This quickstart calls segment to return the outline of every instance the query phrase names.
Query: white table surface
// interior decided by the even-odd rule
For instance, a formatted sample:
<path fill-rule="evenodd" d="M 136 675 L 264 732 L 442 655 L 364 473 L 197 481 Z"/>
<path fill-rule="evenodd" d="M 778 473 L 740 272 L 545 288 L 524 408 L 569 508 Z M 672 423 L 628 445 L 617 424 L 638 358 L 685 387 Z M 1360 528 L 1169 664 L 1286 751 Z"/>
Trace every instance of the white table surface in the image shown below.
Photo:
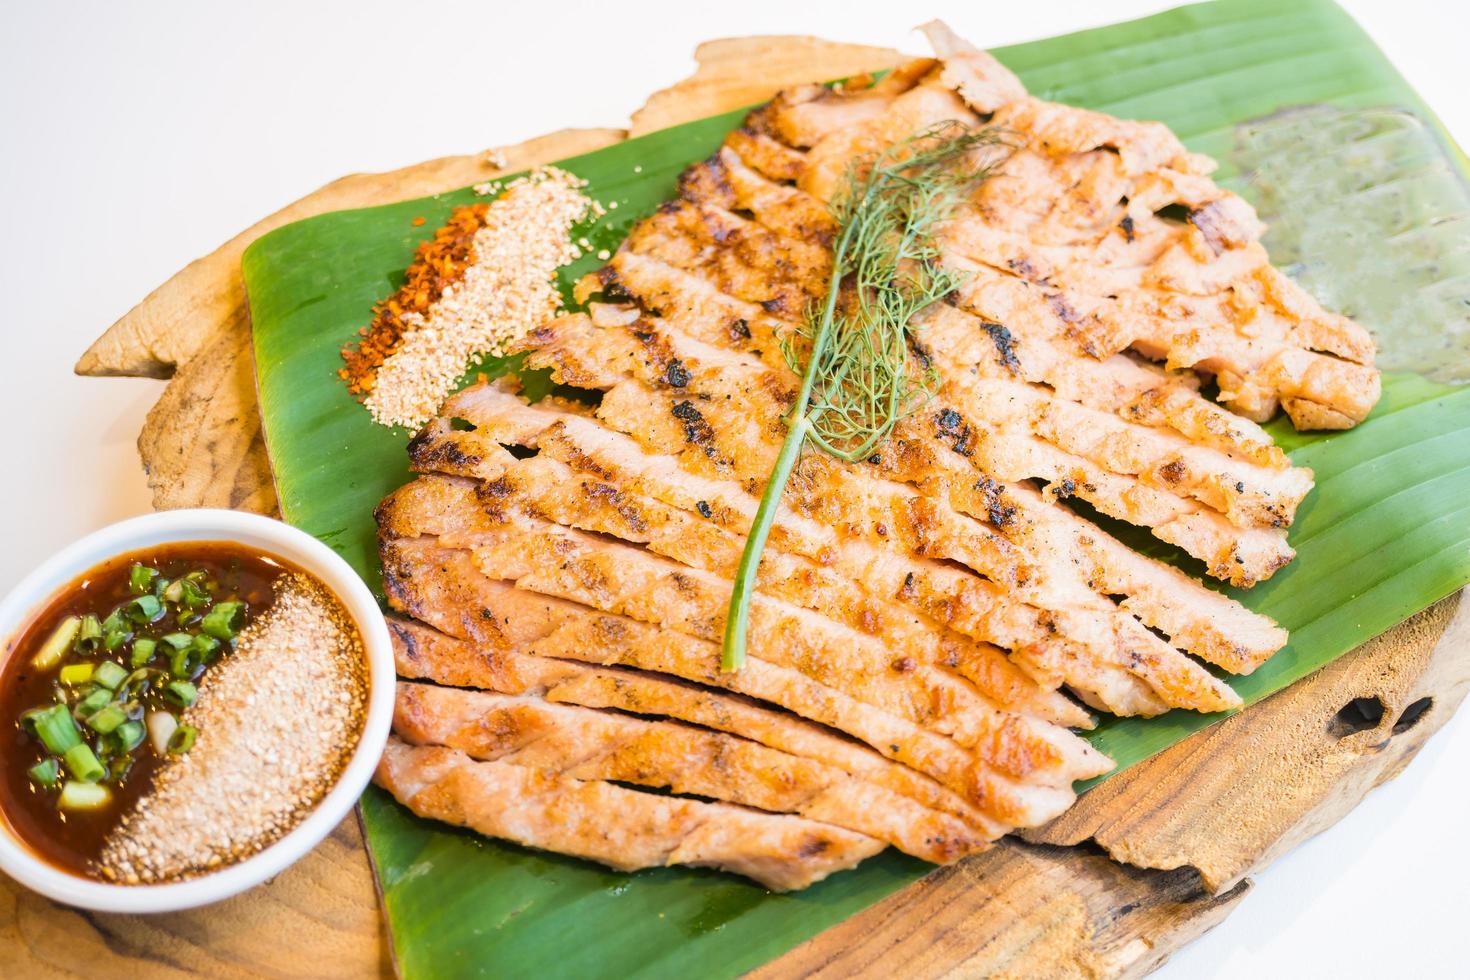
<path fill-rule="evenodd" d="M 697 41 L 730 34 L 797 33 L 923 51 L 911 25 L 937 15 L 980 45 L 999 45 L 1139 16 L 1174 5 L 1146 0 L 854 3 L 753 0 L 731 4 L 550 2 L 427 4 L 395 3 L 6 3 L 0 25 L 0 276 L 5 360 L 0 367 L 0 416 L 9 420 L 10 467 L 0 491 L 8 526 L 0 551 L 0 590 L 65 542 L 105 523 L 149 509 L 149 499 L 133 441 L 162 384 L 144 380 L 75 378 L 70 367 L 94 336 L 168 276 L 259 218 L 337 176 L 510 143 L 563 126 L 619 126 L 647 94 L 688 74 Z M 1470 722 L 1463 712 L 1396 781 L 1377 791 L 1354 814 L 1258 876 L 1255 890 L 1226 922 L 1166 965 L 1162 977 L 1468 976 L 1464 934 L 1470 926 L 1470 860 L 1465 841 L 1470 799 Z M 1467 0 L 1351 0 L 1345 3 L 1465 146 L 1470 147 Z M 597 84 L 583 85 L 584 66 L 595 66 Z"/>

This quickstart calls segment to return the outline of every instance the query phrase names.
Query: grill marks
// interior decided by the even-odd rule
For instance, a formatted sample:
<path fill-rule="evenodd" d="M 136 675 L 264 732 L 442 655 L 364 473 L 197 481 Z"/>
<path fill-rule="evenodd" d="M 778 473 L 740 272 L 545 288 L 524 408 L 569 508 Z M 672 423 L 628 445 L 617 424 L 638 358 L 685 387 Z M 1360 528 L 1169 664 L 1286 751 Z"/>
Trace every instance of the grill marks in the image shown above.
<path fill-rule="evenodd" d="M 950 443 L 960 455 L 973 456 L 990 471 L 1008 480 L 1041 479 L 1056 485 L 1069 480 L 1086 500 L 1107 515 L 1149 527 L 1158 536 L 1205 562 L 1212 575 L 1246 587 L 1271 575 L 1293 557 L 1282 530 L 1311 486 L 1310 472 L 1238 458 L 1209 445 L 1199 446 L 1177 431 L 1157 431 L 1119 413 L 1071 401 L 1047 387 L 1010 380 L 1020 360 L 1011 341 L 1000 358 L 984 346 L 997 335 L 985 322 L 950 307 L 929 312 L 919 340 L 936 357 L 946 384 L 985 427 Z M 804 288 L 809 302 L 821 279 L 797 277 L 779 257 L 787 246 L 768 232 L 760 245 L 722 263 L 714 285 L 744 301 L 758 300 L 773 289 L 785 293 Z M 669 245 L 651 230 L 629 241 L 629 250 L 700 275 L 710 263 L 703 258 L 712 242 Z M 1252 453 L 1277 463 L 1281 454 Z M 761 237 L 747 229 L 742 236 L 749 243 Z M 1076 379 L 1073 386 L 1086 388 L 1089 379 Z M 1149 392 L 1162 380 L 1153 375 Z M 1067 361 L 1052 350 L 1052 361 Z M 1073 355 L 1071 364 L 1088 363 Z"/>
<path fill-rule="evenodd" d="M 815 454 L 803 462 L 805 478 L 789 488 L 785 503 L 793 510 L 854 535 L 872 535 L 877 523 L 885 523 L 912 550 L 927 557 L 957 560 L 1001 584 L 1026 586 L 1038 573 L 1029 555 L 1054 555 L 1058 537 L 1075 563 L 1093 562 L 1080 556 L 1078 545 L 1101 533 L 1059 508 L 1042 506 L 1035 494 L 1021 487 L 1000 488 L 953 447 L 967 448 L 977 428 L 952 409 L 940 409 L 902 423 L 875 465 L 893 480 L 871 472 L 873 467 L 847 467 Z M 751 419 L 778 417 L 785 404 L 771 395 L 773 369 L 749 356 L 713 348 L 675 332 L 668 319 L 644 320 L 644 330 L 661 336 L 660 348 L 675 352 L 692 372 L 691 391 L 701 394 L 718 443 L 742 463 L 715 470 L 682 453 L 687 470 L 714 477 L 763 483 L 784 432 L 752 424 Z M 585 373 L 584 361 L 602 364 L 611 388 L 598 415 L 602 421 L 628 433 L 650 451 L 680 454 L 680 447 L 647 422 L 660 396 L 641 379 L 657 374 L 657 364 L 643 361 L 617 331 L 597 328 L 584 318 L 566 317 L 545 334 L 548 344 L 532 354 L 536 365 L 575 374 Z M 1158 677 L 1155 685 L 1167 705 L 1218 710 L 1236 703 L 1230 690 L 1155 639 L 1142 639 L 1128 616 L 1107 629 L 1077 627 L 1081 636 L 1093 636 L 1094 656 L 1130 671 L 1153 670 L 1137 661 L 1133 648 L 1142 643 L 1163 665 L 1176 661 L 1184 686 Z M 1099 588 L 1076 588 L 1078 571 L 1052 561 L 1052 574 L 1031 584 L 1030 601 L 1045 609 L 1067 608 L 1080 622 L 1114 615 L 1111 604 L 1099 598 Z M 1184 620 L 1205 632 L 1220 598 L 1191 582 L 1180 603 L 1186 608 L 1168 619 L 1177 627 Z M 1252 639 L 1254 652 L 1266 656 L 1280 644 L 1279 633 L 1262 620 Z M 1153 565 L 1125 549 L 1124 565 Z M 994 514 L 1008 522 L 1003 530 L 982 523 Z M 1155 573 L 1122 571 L 1109 575 L 1109 580 Z M 922 495 L 894 480 L 911 483 L 930 492 Z M 1104 639 L 1123 631 L 1127 642 Z M 1127 702 L 1112 702 L 1113 710 L 1130 708 Z M 1149 605 L 1150 626 L 1159 617 Z M 1037 544 L 1035 548 L 1017 547 L 1016 542 Z M 1127 713 L 1149 713 L 1147 705 Z M 679 316 L 680 326 L 695 318 Z"/>
<path fill-rule="evenodd" d="M 396 607 L 458 638 L 503 647 L 526 655 L 625 667 L 677 677 L 759 699 L 856 738 L 885 757 L 933 778 L 982 814 L 980 828 L 998 833 L 1015 826 L 1034 826 L 1064 811 L 1074 798 L 1070 788 L 1026 785 L 999 773 L 953 740 L 809 679 L 800 672 L 756 657 L 736 675 L 719 672 L 719 646 L 675 630 L 535 593 L 483 574 L 469 551 L 447 549 L 430 540 L 398 540 L 384 546 L 384 565 L 394 569 L 389 597 Z"/>
<path fill-rule="evenodd" d="M 498 384 L 461 391 L 409 446 L 418 478 L 378 508 L 386 594 L 407 619 L 393 621 L 399 673 L 433 683 L 401 684 L 395 738 L 378 778 L 418 813 L 625 868 L 684 862 L 727 868 L 777 888 L 801 887 L 889 845 L 940 863 L 974 852 L 1012 828 L 1038 825 L 1071 805 L 1071 781 L 1106 772 L 1112 763 L 1064 728 L 1092 722 L 1059 688 L 1120 715 L 1231 708 L 1240 699 L 1189 655 L 1244 674 L 1285 643 L 1281 629 L 1176 570 L 1133 552 L 1056 502 L 1074 495 L 1202 558 L 1217 577 L 1248 586 L 1291 558 L 1283 533 L 1310 484 L 1257 425 L 1200 397 L 1194 368 L 1215 373 L 1228 403 L 1257 419 L 1281 402 L 1299 424 L 1351 424 L 1376 398 L 1370 346 L 1354 325 L 1328 316 L 1266 264 L 1250 208 L 1214 186 L 1164 126 L 1116 120 L 1032 99 L 989 57 L 936 27 L 930 33 L 945 60 L 911 62 L 874 86 L 802 87 L 781 94 L 680 179 L 680 198 L 636 226 L 611 263 L 583 285 L 607 300 L 537 328 L 524 346 L 530 364 L 601 397 L 594 407 L 549 398 L 533 406 Z M 810 452 L 788 486 L 762 563 L 746 669 L 722 674 L 718 649 L 732 576 L 781 439 L 795 384 L 779 344 L 826 281 L 835 226 L 824 203 L 853 159 L 939 120 L 991 117 L 1020 137 L 1003 170 L 947 230 L 945 261 L 968 274 L 962 290 L 920 318 L 913 357 L 940 372 L 938 397 L 858 466 Z"/>

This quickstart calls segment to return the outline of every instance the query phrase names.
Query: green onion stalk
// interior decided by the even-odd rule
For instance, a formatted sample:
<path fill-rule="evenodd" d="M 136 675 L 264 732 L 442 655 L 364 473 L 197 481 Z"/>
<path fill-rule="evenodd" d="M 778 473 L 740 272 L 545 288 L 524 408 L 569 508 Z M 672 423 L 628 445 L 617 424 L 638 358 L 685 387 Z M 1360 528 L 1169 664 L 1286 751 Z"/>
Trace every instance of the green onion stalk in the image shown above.
<path fill-rule="evenodd" d="M 801 328 L 781 340 L 786 363 L 803 379 L 795 401 L 785 418 L 788 430 L 760 503 L 734 580 L 722 651 L 722 670 L 738 671 L 745 660 L 750 606 L 762 554 L 787 483 L 808 442 L 839 460 L 855 462 L 873 455 L 899 422 L 927 402 L 933 386 L 932 374 L 910 371 L 909 344 L 912 317 L 959 286 L 960 275 L 942 266 L 934 232 L 989 173 L 988 165 L 975 165 L 975 151 L 1002 143 L 994 129 L 971 130 L 959 121 L 939 122 L 850 167 L 842 189 L 833 199 L 832 211 L 840 227 L 825 302 L 809 312 Z"/>

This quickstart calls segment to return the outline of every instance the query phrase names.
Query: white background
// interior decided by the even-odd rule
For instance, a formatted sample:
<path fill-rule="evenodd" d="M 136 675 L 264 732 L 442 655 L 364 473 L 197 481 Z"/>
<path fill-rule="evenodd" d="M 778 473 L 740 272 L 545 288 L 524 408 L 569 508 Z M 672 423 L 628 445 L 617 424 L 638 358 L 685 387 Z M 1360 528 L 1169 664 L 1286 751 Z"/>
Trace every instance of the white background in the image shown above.
<path fill-rule="evenodd" d="M 148 509 L 149 499 L 132 443 L 161 383 L 75 378 L 70 367 L 94 336 L 175 271 L 259 218 L 338 176 L 511 143 L 564 126 L 619 126 L 647 94 L 688 74 L 698 40 L 735 34 L 800 33 L 922 51 L 911 25 L 938 15 L 981 46 L 1004 44 L 1139 16 L 1173 5 L 1145 0 L 837 3 L 749 0 L 736 3 L 389 3 L 64 3 L 4 0 L 0 29 L 0 273 L 4 361 L 0 367 L 0 412 L 11 462 L 0 487 L 6 530 L 0 550 L 0 589 L 7 588 L 47 554 L 91 528 Z M 1469 926 L 1470 722 L 1463 712 L 1400 777 L 1333 829 L 1275 864 L 1229 920 L 1164 967 L 1166 977 L 1467 976 L 1465 932 Z M 1352 0 L 1346 4 L 1460 140 L 1470 142 L 1465 0 Z"/>

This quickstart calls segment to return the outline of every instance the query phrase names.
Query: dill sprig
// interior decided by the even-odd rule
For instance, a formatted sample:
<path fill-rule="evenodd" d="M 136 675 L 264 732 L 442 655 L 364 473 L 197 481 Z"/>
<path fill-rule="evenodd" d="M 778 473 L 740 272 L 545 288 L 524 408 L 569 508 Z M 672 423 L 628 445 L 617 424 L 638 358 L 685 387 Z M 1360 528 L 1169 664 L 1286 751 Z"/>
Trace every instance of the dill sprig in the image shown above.
<path fill-rule="evenodd" d="M 989 167 L 972 165 L 972 151 L 1002 142 L 993 129 L 972 130 L 952 119 L 929 127 L 852 166 L 831 207 L 840 229 L 825 303 L 809 311 L 801 328 L 782 338 L 783 355 L 802 380 L 797 399 L 785 418 L 789 429 L 759 505 L 734 581 L 723 644 L 722 670 L 737 671 L 744 661 L 750 604 L 761 556 L 786 484 L 807 442 L 840 460 L 857 461 L 871 456 L 901 420 L 927 402 L 933 385 L 932 372 L 913 373 L 908 347 L 911 317 L 957 288 L 960 276 L 942 266 L 934 232 L 989 172 Z"/>

